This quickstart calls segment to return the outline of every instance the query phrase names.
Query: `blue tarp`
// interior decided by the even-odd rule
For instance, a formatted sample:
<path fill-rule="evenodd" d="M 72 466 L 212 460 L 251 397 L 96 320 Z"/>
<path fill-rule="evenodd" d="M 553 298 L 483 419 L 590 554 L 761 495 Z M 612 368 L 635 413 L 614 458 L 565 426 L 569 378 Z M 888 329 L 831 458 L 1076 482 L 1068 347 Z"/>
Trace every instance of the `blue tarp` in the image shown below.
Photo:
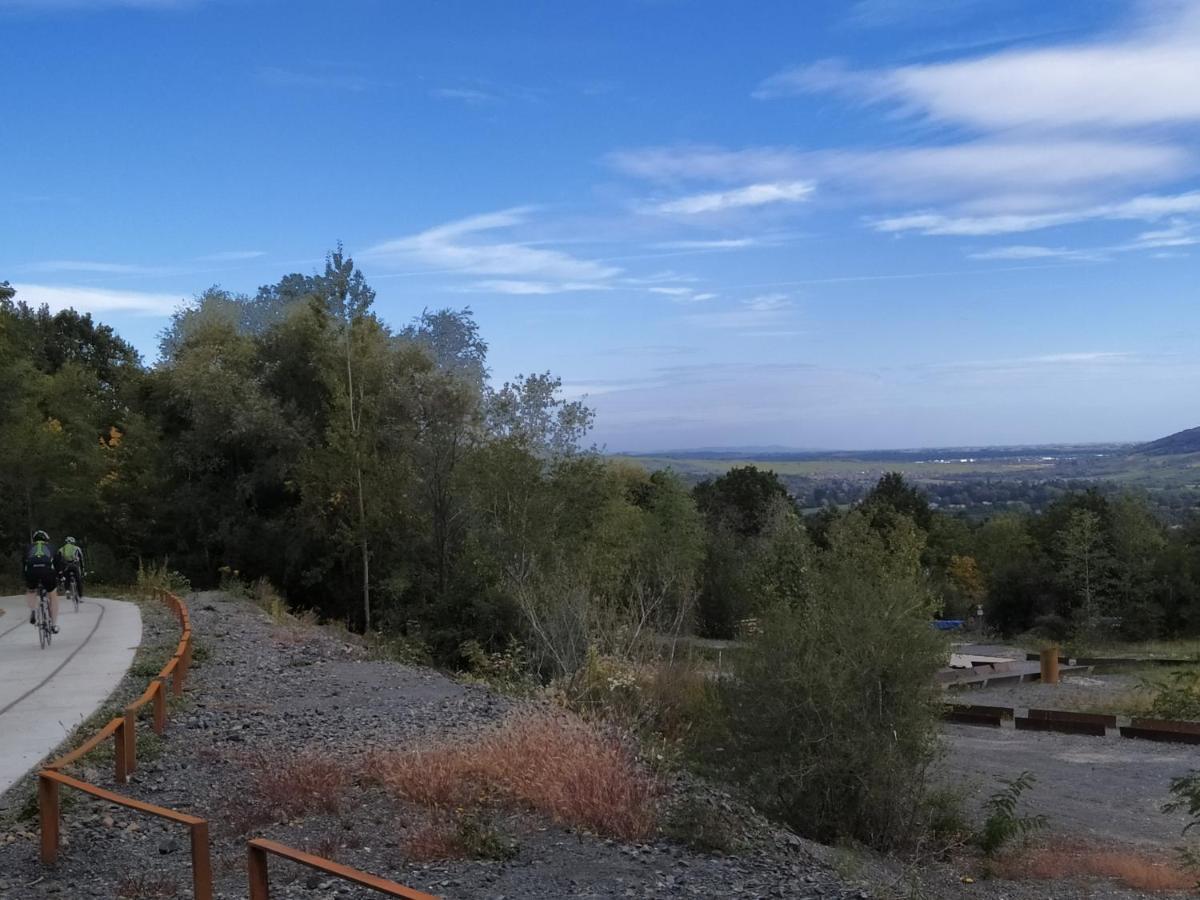
<path fill-rule="evenodd" d="M 963 629 L 964 624 L 963 620 L 935 620 L 932 624 L 936 629 L 946 631 Z"/>

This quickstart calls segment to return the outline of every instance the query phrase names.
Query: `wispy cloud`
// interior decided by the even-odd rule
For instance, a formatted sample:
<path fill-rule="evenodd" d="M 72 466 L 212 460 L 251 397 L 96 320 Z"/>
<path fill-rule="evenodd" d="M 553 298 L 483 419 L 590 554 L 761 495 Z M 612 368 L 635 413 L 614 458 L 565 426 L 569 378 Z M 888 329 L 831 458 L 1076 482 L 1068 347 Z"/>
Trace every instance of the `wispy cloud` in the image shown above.
<path fill-rule="evenodd" d="M 496 100 L 496 96 L 481 90 L 469 88 L 437 88 L 430 92 L 431 96 L 437 99 L 456 101 L 472 105 L 476 105 Z"/>
<path fill-rule="evenodd" d="M 120 275 L 137 275 L 148 276 L 170 274 L 176 271 L 174 268 L 99 261 L 69 260 L 51 260 L 32 263 L 23 267 L 26 271 L 41 272 L 63 272 Z"/>
<path fill-rule="evenodd" d="M 276 87 L 343 91 L 355 93 L 363 92 L 378 86 L 378 82 L 358 74 L 323 69 L 305 70 L 269 66 L 258 69 L 258 77 L 265 84 Z"/>
<path fill-rule="evenodd" d="M 125 313 L 148 316 L 165 316 L 170 314 L 182 303 L 182 298 L 175 294 L 108 290 L 87 287 L 60 285 L 14 284 L 19 300 L 36 307 L 45 304 L 53 311 L 72 308 L 81 312 L 104 313 Z"/>
<path fill-rule="evenodd" d="M 829 62 L 784 70 L 763 82 L 756 96 L 769 97 L 834 90 L 848 92 L 867 102 L 893 102 L 903 111 L 944 122 L 989 130 L 1023 128 L 1050 131 L 1078 128 L 1113 129 L 1200 121 L 1200 95 L 1194 89 L 1200 78 L 1200 4 L 1187 1 L 1143 4 L 1147 16 L 1137 31 L 1089 41 L 1025 50 L 1010 50 L 950 62 L 905 66 L 878 71 L 853 71 Z"/>
<path fill-rule="evenodd" d="M 376 244 L 360 254 L 360 259 L 386 266 L 418 266 L 433 273 L 494 276 L 488 280 L 473 282 L 472 289 L 482 289 L 485 284 L 497 292 L 513 294 L 540 294 L 601 289 L 622 271 L 618 267 L 572 255 L 563 251 L 510 240 L 489 241 L 482 238 L 493 233 L 509 231 L 528 222 L 533 210 L 527 206 L 455 220 L 413 235 Z"/>
<path fill-rule="evenodd" d="M 575 282 L 551 282 L 505 279 L 491 279 L 472 282 L 462 289 L 473 292 L 496 293 L 512 295 L 549 295 L 563 293 L 604 291 L 613 289 L 611 285 L 597 283 Z"/>
<path fill-rule="evenodd" d="M 151 11 L 166 11 L 183 9 L 199 5 L 204 0 L 0 0 L 0 10 L 11 9 L 36 12 L 52 12 L 68 10 L 100 10 L 108 8 L 120 8 L 141 9 Z"/>
<path fill-rule="evenodd" d="M 761 295 L 742 301 L 733 308 L 717 311 L 693 313 L 684 316 L 685 321 L 702 327 L 735 330 L 747 336 L 759 336 L 780 331 L 791 318 L 794 303 L 786 293 L 772 293 Z"/>
<path fill-rule="evenodd" d="M 1170 195 L 1144 195 L 1120 202 L 1044 213 L 1020 213 L 980 216 L 958 216 L 935 212 L 921 212 L 873 220 L 872 225 L 876 230 L 892 233 L 910 231 L 928 235 L 982 236 L 1018 233 L 1095 220 L 1153 221 L 1167 217 L 1200 212 L 1200 190 Z"/>
<path fill-rule="evenodd" d="M 749 184 L 735 189 L 695 194 L 655 204 L 649 207 L 647 211 L 663 214 L 687 216 L 723 212 L 728 210 L 784 203 L 794 203 L 809 200 L 815 188 L 812 181 L 786 181 L 780 182 Z"/>
<path fill-rule="evenodd" d="M 265 251 L 251 250 L 235 250 L 233 251 L 225 251 L 204 255 L 197 258 L 199 261 L 210 262 L 231 262 L 252 260 L 266 255 Z"/>

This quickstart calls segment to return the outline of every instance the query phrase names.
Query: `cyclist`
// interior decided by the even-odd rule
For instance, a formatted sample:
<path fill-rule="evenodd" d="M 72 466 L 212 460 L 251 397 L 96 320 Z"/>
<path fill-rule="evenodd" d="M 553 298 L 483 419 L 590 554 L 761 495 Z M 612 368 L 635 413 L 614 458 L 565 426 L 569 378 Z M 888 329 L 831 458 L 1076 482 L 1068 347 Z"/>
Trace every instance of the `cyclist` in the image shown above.
<path fill-rule="evenodd" d="M 82 599 L 83 593 L 84 557 L 83 550 L 78 545 L 74 537 L 68 536 L 64 543 L 55 556 L 54 563 L 57 572 L 64 580 L 64 584 L 69 584 L 69 579 L 74 578 L 78 598 Z"/>
<path fill-rule="evenodd" d="M 55 554 L 51 548 L 49 535 L 44 530 L 38 530 L 33 535 L 32 542 L 26 550 L 23 567 L 23 571 L 27 592 L 26 598 L 30 611 L 30 623 L 36 624 L 35 612 L 37 601 L 37 588 L 44 588 L 48 594 L 51 619 L 51 633 L 58 633 L 57 619 L 58 613 L 57 575 L 54 564 Z"/>

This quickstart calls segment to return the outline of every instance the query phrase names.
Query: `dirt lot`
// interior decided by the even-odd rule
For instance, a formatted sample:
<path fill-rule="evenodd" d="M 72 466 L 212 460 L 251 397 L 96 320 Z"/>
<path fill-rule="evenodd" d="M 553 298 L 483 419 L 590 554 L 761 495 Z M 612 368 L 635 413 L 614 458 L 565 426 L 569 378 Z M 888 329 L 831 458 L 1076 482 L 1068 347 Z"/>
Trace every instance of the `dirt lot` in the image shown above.
<path fill-rule="evenodd" d="M 1051 831 L 1057 835 L 1166 848 L 1177 846 L 1186 818 L 1181 814 L 1166 815 L 1159 810 L 1169 798 L 1170 780 L 1200 766 L 1200 754 L 1195 746 L 1154 743 L 1116 737 L 1101 738 L 955 725 L 946 725 L 947 753 L 938 774 L 950 784 L 962 785 L 968 793 L 970 807 L 977 810 L 1003 779 L 1010 779 L 1024 771 L 1031 771 L 1038 780 L 1024 798 L 1026 812 L 1047 814 Z M 995 703 L 999 698 L 981 699 L 976 702 Z M 971 692 L 972 699 L 986 692 Z"/>

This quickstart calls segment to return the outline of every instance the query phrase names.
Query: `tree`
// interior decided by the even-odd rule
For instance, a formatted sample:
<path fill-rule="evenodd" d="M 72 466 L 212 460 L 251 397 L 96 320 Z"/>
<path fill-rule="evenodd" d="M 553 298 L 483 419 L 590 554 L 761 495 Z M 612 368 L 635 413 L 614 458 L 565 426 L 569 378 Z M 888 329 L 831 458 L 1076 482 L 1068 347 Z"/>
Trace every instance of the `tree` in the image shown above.
<path fill-rule="evenodd" d="M 874 527 L 887 530 L 897 515 L 906 516 L 925 532 L 930 532 L 933 514 L 926 496 L 916 488 L 908 484 L 899 472 L 884 474 L 862 501 L 862 508 Z"/>
<path fill-rule="evenodd" d="M 1094 636 L 1099 624 L 1098 620 L 1108 596 L 1111 557 L 1105 544 L 1101 518 L 1097 513 L 1084 509 L 1074 511 L 1059 535 L 1059 551 L 1064 579 L 1073 592 L 1076 602 L 1076 626 L 1081 633 Z"/>

